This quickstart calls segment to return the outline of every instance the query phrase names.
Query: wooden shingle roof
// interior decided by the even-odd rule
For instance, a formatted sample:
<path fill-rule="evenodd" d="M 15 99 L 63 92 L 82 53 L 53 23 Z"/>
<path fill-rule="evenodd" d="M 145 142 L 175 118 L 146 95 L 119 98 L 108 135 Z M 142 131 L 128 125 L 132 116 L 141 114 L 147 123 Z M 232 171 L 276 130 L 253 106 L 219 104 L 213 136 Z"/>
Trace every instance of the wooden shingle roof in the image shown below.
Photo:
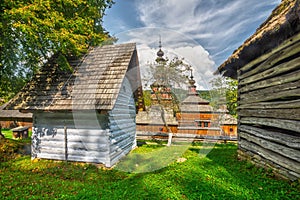
<path fill-rule="evenodd" d="M 7 103 L 6 103 L 0 106 L 0 121 L 12 121 L 22 119 L 28 121 L 32 121 L 32 114 L 30 113 L 22 113 L 17 110 L 4 110 L 4 109 L 7 105 Z"/>
<path fill-rule="evenodd" d="M 300 32 L 300 0 L 282 0 L 282 2 L 274 9 L 272 13 L 269 17 L 256 31 L 253 35 L 249 38 L 236 50 L 233 53 L 225 62 L 218 67 L 217 73 L 223 74 L 225 76 L 237 79 L 237 70 L 241 67 L 260 56 L 270 51 L 274 48 L 278 46 L 284 41 L 290 38 Z"/>
<path fill-rule="evenodd" d="M 70 59 L 69 62 L 73 69 L 73 72 L 61 69 L 57 61 L 57 57 L 53 56 L 51 60 L 44 66 L 22 90 L 17 96 L 10 101 L 6 109 L 14 109 L 31 111 L 36 110 L 56 111 L 65 110 L 110 110 L 113 108 L 126 73 L 129 69 L 131 62 L 137 62 L 136 44 L 132 43 L 127 44 L 108 45 L 91 49 L 84 57 L 79 60 Z"/>
<path fill-rule="evenodd" d="M 207 113 L 213 112 L 213 107 L 209 105 L 209 101 L 206 100 L 201 98 L 198 94 L 194 94 L 196 95 L 190 95 L 185 99 L 181 102 L 180 107 L 181 112 L 209 112 Z"/>

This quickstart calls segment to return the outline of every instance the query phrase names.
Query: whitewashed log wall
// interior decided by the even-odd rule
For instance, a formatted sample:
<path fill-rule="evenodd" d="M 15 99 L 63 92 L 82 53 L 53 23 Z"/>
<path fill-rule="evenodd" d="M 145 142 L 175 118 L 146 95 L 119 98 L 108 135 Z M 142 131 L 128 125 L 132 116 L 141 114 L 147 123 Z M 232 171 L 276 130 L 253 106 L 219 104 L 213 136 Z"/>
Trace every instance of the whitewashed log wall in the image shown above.
<path fill-rule="evenodd" d="M 300 35 L 296 35 L 295 37 L 285 42 L 271 52 L 265 54 L 255 60 L 240 68 L 238 76 L 239 80 L 239 104 L 238 108 L 239 118 L 239 126 L 238 130 L 239 138 L 239 156 L 245 159 L 249 159 L 256 164 L 268 168 L 273 168 L 274 172 L 280 176 L 292 180 L 300 179 Z"/>
<path fill-rule="evenodd" d="M 71 112 L 60 113 L 56 112 L 52 113 L 43 112 L 39 113 L 34 113 L 34 124 L 32 138 L 32 158 L 40 158 L 64 160 L 89 162 L 106 163 L 109 161 L 108 153 L 109 155 L 109 135 L 110 133 L 107 125 L 107 129 L 101 129 L 100 126 L 93 126 L 89 123 L 95 120 L 94 116 L 92 112 L 84 112 L 81 114 L 82 124 L 86 123 L 86 127 L 77 127 L 74 122 L 73 115 Z M 104 115 L 97 114 L 100 122 L 104 125 L 107 124 L 107 117 Z M 76 116 L 79 116 L 78 112 Z"/>
<path fill-rule="evenodd" d="M 32 158 L 39 158 L 63 160 L 89 162 L 102 163 L 109 167 L 113 166 L 116 162 L 136 146 L 135 129 L 135 105 L 129 82 L 125 79 L 113 109 L 106 114 L 99 114 L 97 110 L 90 111 L 58 112 L 36 112 L 33 114 L 34 124 L 32 138 Z"/>
<path fill-rule="evenodd" d="M 126 77 L 125 77 L 120 91 L 113 110 L 109 112 L 109 125 L 110 135 L 109 140 L 110 150 L 109 154 L 110 162 L 110 166 L 114 165 L 116 162 L 128 153 L 134 148 L 136 147 L 136 121 L 135 123 L 136 115 L 136 109 L 135 104 L 132 87 L 130 83 Z"/>

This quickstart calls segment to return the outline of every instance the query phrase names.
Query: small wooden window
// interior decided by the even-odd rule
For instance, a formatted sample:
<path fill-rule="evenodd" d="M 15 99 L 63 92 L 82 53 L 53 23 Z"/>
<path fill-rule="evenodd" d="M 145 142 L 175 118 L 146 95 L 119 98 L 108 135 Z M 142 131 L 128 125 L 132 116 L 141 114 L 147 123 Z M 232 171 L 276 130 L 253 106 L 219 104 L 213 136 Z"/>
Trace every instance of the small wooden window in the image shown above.
<path fill-rule="evenodd" d="M 208 122 L 204 122 L 204 127 L 208 127 L 209 126 Z"/>

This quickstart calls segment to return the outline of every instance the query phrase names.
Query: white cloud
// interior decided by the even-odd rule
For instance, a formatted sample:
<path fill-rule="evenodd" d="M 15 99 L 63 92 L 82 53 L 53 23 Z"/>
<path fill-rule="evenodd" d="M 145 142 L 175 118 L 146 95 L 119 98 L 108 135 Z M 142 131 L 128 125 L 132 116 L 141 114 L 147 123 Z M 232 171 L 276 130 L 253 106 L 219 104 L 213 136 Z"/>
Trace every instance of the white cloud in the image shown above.
<path fill-rule="evenodd" d="M 147 27 L 160 27 L 169 28 L 177 31 L 189 36 L 198 41 L 211 53 L 213 58 L 220 51 L 225 51 L 227 54 L 231 52 L 236 48 L 248 37 L 254 32 L 258 25 L 264 21 L 270 13 L 273 8 L 280 3 L 280 0 L 262 0 L 227 0 L 229 1 L 221 0 L 163 0 L 154 0 L 150 1 L 146 0 L 140 0 L 136 2 L 135 0 L 137 9 L 139 12 L 139 20 Z M 229 45 L 231 47 L 226 51 L 226 50 Z"/>
<path fill-rule="evenodd" d="M 184 57 L 186 61 L 194 67 L 194 75 L 196 80 L 199 85 L 199 89 L 208 88 L 209 80 L 213 77 L 212 73 L 216 70 L 217 66 L 222 62 L 248 37 L 253 33 L 260 23 L 264 21 L 273 9 L 281 0 L 250 0 L 184 0 L 136 0 L 131 3 L 135 5 L 134 12 L 137 16 L 135 18 L 131 16 L 130 24 L 132 24 L 132 19 L 138 19 L 138 23 L 144 27 L 129 30 L 130 25 L 126 30 L 125 17 L 119 19 L 122 23 L 115 22 L 121 29 L 127 31 L 114 35 L 119 39 L 118 43 L 133 42 L 137 43 L 142 75 L 147 74 L 147 62 L 154 62 L 158 46 L 159 35 L 161 35 L 163 47 L 166 56 L 171 57 L 175 55 L 179 57 Z M 128 16 L 124 14 L 120 16 Z"/>
<path fill-rule="evenodd" d="M 215 65 L 208 52 L 200 45 L 194 40 L 178 32 L 169 29 L 157 28 L 140 28 L 126 31 L 116 35 L 119 39 L 118 42 L 121 43 L 129 42 L 133 42 L 137 43 L 137 47 L 140 65 L 141 73 L 142 77 L 146 78 L 149 71 L 149 64 L 154 62 L 156 58 L 156 54 L 158 50 L 159 40 L 159 35 L 163 36 L 162 37 L 162 49 L 164 52 L 166 57 L 170 59 L 174 58 L 175 56 L 179 58 L 183 58 L 186 63 L 192 66 L 195 79 L 197 83 L 198 89 L 208 89 L 209 81 L 213 76 Z"/>

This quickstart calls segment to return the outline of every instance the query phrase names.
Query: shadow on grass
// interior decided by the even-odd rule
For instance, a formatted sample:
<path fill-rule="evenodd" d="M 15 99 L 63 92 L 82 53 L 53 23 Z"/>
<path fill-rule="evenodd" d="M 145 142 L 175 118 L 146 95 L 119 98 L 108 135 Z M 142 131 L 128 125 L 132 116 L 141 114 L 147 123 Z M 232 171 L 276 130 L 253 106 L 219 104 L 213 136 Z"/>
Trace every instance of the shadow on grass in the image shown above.
<path fill-rule="evenodd" d="M 184 145 L 174 145 L 169 147 L 162 145 L 152 145 L 153 149 L 149 146 L 143 148 L 148 148 L 148 152 L 133 151 L 133 152 L 125 157 L 119 162 L 115 168 L 117 170 L 134 173 L 142 173 L 155 171 L 163 168 L 174 162 L 183 155 L 190 146 L 188 143 Z"/>
<path fill-rule="evenodd" d="M 195 145 L 190 147 L 182 156 L 188 159 L 183 163 L 171 162 L 165 167 L 152 172 L 142 173 L 130 173 L 114 169 L 102 169 L 90 164 L 67 162 L 69 163 L 46 160 L 40 160 L 36 162 L 32 162 L 29 156 L 22 157 L 12 161 L 0 163 L 0 182 L 1 188 L 0 195 L 0 199 L 33 198 L 40 199 L 47 198 L 51 199 L 55 198 L 64 199 L 298 199 L 299 195 L 298 191 L 285 182 L 272 179 L 265 175 L 256 168 L 244 162 L 238 162 L 236 158 L 236 145 L 218 145 L 205 157 L 198 155 L 202 145 Z M 148 157 L 140 158 L 136 155 L 128 155 L 145 162 L 145 168 L 149 167 L 146 163 L 152 159 L 156 159 L 165 153 L 163 145 L 152 145 L 147 146 L 143 146 L 135 151 L 141 153 L 149 154 Z M 156 164 L 158 165 L 164 160 L 162 159 Z M 165 155 L 169 155 L 172 150 L 170 148 L 170 152 Z M 173 155 L 177 148 L 174 148 Z"/>

